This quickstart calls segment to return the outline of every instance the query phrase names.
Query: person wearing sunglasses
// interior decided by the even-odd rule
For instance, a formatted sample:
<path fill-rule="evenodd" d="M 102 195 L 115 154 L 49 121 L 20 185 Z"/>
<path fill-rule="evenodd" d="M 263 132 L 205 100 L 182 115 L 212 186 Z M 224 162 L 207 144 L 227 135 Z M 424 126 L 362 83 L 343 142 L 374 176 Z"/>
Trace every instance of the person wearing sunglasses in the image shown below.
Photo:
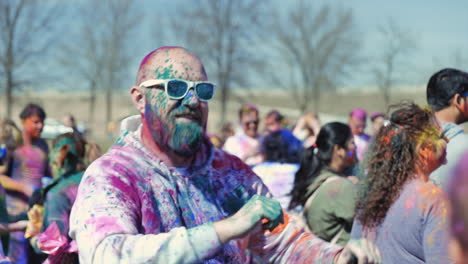
<path fill-rule="evenodd" d="M 243 104 L 239 111 L 240 128 L 236 133 L 236 134 L 226 139 L 223 150 L 239 158 L 250 166 L 254 166 L 264 161 L 260 151 L 260 147 L 261 137 L 258 132 L 259 122 L 259 112 L 256 106 L 249 104 Z"/>
<path fill-rule="evenodd" d="M 267 188 L 248 166 L 239 159 L 213 147 L 206 135 L 208 111 L 208 101 L 213 98 L 216 86 L 208 81 L 204 68 L 198 56 L 180 47 L 162 47 L 148 54 L 140 65 L 135 85 L 130 90 L 132 100 L 139 114 L 124 120 L 121 125 L 121 136 L 109 150 L 89 166 L 82 179 L 70 218 L 70 235 L 77 243 L 80 263 L 247 263 L 249 256 L 255 256 L 265 263 L 347 263 L 357 256 L 359 263 L 380 263 L 379 251 L 365 240 L 355 240 L 344 248 L 329 244 L 297 228 L 286 213 L 282 211 L 279 202 L 273 200 Z"/>
<path fill-rule="evenodd" d="M 429 80 L 426 92 L 428 104 L 435 113 L 435 117 L 443 125 L 443 133 L 449 140 L 447 147 L 447 163 L 432 173 L 430 177 L 435 183 L 439 184 L 442 188 L 446 188 L 448 183 L 448 178 L 452 171 L 457 161 L 464 151 L 468 149 L 468 136 L 460 125 L 468 121 L 468 73 L 456 69 L 446 68 L 434 73 Z"/>

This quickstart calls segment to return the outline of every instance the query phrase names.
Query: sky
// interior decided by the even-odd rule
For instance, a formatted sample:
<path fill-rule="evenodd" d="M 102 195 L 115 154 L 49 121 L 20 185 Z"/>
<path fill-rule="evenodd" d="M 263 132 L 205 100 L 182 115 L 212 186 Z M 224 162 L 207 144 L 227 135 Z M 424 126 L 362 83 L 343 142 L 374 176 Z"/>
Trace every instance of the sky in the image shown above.
<path fill-rule="evenodd" d="M 364 54 L 371 59 L 379 53 L 382 44 L 378 34 L 377 27 L 390 19 L 414 37 L 417 48 L 408 55 L 404 67 L 404 82 L 401 86 L 422 87 L 433 72 L 445 67 L 457 67 L 468 71 L 468 54 L 464 51 L 468 44 L 468 0 L 449 0 L 445 1 L 427 0 L 385 0 L 308 0 L 314 4 L 320 5 L 324 3 L 352 9 L 359 29 L 364 46 Z M 177 10 L 181 5 L 194 4 L 202 0 L 135 0 L 134 3 L 138 8 L 141 14 L 142 26 L 138 31 L 133 47 L 134 53 L 134 59 L 130 62 L 128 82 L 124 86 L 131 85 L 140 60 L 149 52 L 158 46 L 180 44 L 169 36 L 165 35 L 162 39 L 158 37 L 158 27 L 168 28 L 167 16 L 177 14 Z M 362 89 L 375 86 L 369 74 L 370 69 L 365 68 L 358 71 L 344 86 Z M 269 0 L 270 4 L 283 11 L 289 10 L 297 0 Z M 453 59 L 457 51 L 462 55 L 464 63 L 455 64 Z M 70 15 L 68 20 L 70 31 L 73 31 L 73 20 L 80 20 L 76 16 Z M 68 0 L 71 6 L 85 0 Z M 67 36 L 68 32 L 63 32 L 63 40 L 70 41 Z M 259 77 L 258 82 L 264 81 Z"/>
<path fill-rule="evenodd" d="M 446 1 L 430 0 L 392 0 L 309 0 L 314 4 L 320 5 L 324 3 L 340 7 L 351 8 L 354 12 L 356 23 L 362 35 L 364 55 L 372 59 L 379 53 L 382 42 L 378 33 L 378 27 L 392 19 L 396 24 L 411 35 L 415 41 L 415 49 L 407 56 L 404 67 L 402 64 L 401 85 L 402 89 L 409 87 L 423 87 L 431 75 L 438 70 L 447 67 L 456 67 L 468 70 L 468 53 L 463 51 L 468 45 L 468 0 L 450 0 Z M 371 88 L 375 86 L 372 78 L 369 74 L 370 68 L 363 68 L 344 85 L 360 89 Z M 145 5 L 156 10 L 171 11 L 177 10 L 178 5 L 186 3 L 188 1 L 178 0 L 176 1 L 146 1 Z M 271 5 L 276 5 L 279 10 L 287 11 L 295 4 L 296 0 L 270 0 Z M 462 55 L 464 63 L 456 64 L 454 58 L 456 52 Z"/>
<path fill-rule="evenodd" d="M 376 28 L 390 19 L 412 34 L 416 41 L 417 49 L 408 55 L 412 66 L 408 69 L 416 74 L 409 74 L 408 78 L 414 81 L 408 85 L 423 86 L 432 73 L 444 67 L 463 67 L 468 71 L 468 54 L 462 51 L 468 47 L 468 1 L 460 0 L 439 1 L 433 0 L 396 0 L 392 1 L 372 0 L 328 0 L 327 3 L 332 3 L 353 9 L 358 26 L 362 29 L 364 42 L 364 50 L 370 55 L 378 53 L 381 42 Z M 461 51 L 466 61 L 463 65 L 454 65 L 453 53 Z M 365 78 L 361 78 L 355 85 L 369 85 Z"/>

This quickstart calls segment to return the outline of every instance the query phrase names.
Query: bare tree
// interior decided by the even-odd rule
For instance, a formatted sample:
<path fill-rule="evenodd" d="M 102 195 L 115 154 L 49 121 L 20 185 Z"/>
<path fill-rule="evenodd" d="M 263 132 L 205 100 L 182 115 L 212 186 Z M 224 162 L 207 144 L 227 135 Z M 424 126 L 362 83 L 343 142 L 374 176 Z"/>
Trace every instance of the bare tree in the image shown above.
<path fill-rule="evenodd" d="M 108 30 L 103 33 L 103 43 L 106 48 L 104 55 L 104 61 L 103 76 L 105 93 L 106 115 L 106 124 L 112 120 L 112 99 L 113 91 L 120 86 L 127 70 L 128 64 L 131 58 L 130 45 L 131 35 L 140 21 L 136 6 L 132 0 L 109 0 L 105 1 L 101 1 L 105 6 L 105 15 L 103 18 L 103 23 Z"/>
<path fill-rule="evenodd" d="M 96 25 L 97 21 L 94 21 L 93 17 L 87 15 L 91 14 L 87 8 L 81 8 L 80 10 L 83 20 L 83 24 L 80 25 L 79 33 L 73 38 L 80 41 L 75 41 L 67 42 L 61 47 L 62 52 L 58 56 L 59 63 L 70 71 L 74 73 L 74 78 L 78 78 L 88 86 L 89 94 L 88 121 L 90 125 L 94 124 L 95 104 L 98 90 L 102 85 L 102 73 L 104 66 L 103 51 L 105 48 L 101 38 L 101 31 L 96 29 Z M 71 54 L 73 54 L 73 59 L 69 59 Z M 76 79 L 72 81 L 76 83 Z"/>
<path fill-rule="evenodd" d="M 227 101 L 233 95 L 232 91 L 233 87 L 240 88 L 247 87 L 249 72 L 253 71 L 261 62 L 255 51 L 255 44 L 263 29 L 263 19 L 267 1 L 261 0 L 200 0 L 194 5 L 185 5 L 185 9 L 179 8 L 172 24 L 176 39 L 181 40 L 190 49 L 196 52 L 202 59 L 209 72 L 214 73 L 221 106 L 220 119 L 221 124 L 225 121 Z"/>
<path fill-rule="evenodd" d="M 350 9 L 341 9 L 326 5 L 319 7 L 312 6 L 309 1 L 299 0 L 296 6 L 283 15 L 277 14 L 272 24 L 273 38 L 271 42 L 273 49 L 272 54 L 277 54 L 277 58 L 271 59 L 280 70 L 271 76 L 272 82 L 291 92 L 293 100 L 297 103 L 298 110 L 305 112 L 313 101 L 313 111 L 318 111 L 322 91 L 334 91 L 343 80 L 350 76 L 350 70 L 356 71 L 356 68 L 361 61 L 359 35 L 356 29 L 353 13 Z"/>
<path fill-rule="evenodd" d="M 397 84 L 404 80 L 405 76 L 402 74 L 408 67 L 407 55 L 415 49 L 416 45 L 411 33 L 397 25 L 395 21 L 389 20 L 378 28 L 381 38 L 381 43 L 378 49 L 379 53 L 372 70 L 377 87 L 382 93 L 384 99 L 385 107 L 389 106 L 391 99 L 391 89 Z"/>
<path fill-rule="evenodd" d="M 38 67 L 38 59 L 45 54 L 56 42 L 54 38 L 56 32 L 52 28 L 59 24 L 57 19 L 62 10 L 62 6 L 57 2 L 52 1 L 45 4 L 41 1 L 37 0 L 19 0 L 15 1 L 5 0 L 0 0 L 0 75 L 4 81 L 1 84 L 5 90 L 5 105 L 6 117 L 11 117 L 13 101 L 13 94 L 15 89 L 33 82 L 36 84 L 39 79 L 35 71 Z"/>
<path fill-rule="evenodd" d="M 128 63 L 131 58 L 130 41 L 132 33 L 137 27 L 139 21 L 137 12 L 131 0 L 103 0 L 98 2 L 94 1 L 87 1 L 79 10 L 79 15 L 83 20 L 79 27 L 77 35 L 73 39 L 76 41 L 67 43 L 62 47 L 63 54 L 59 59 L 61 64 L 78 74 L 76 77 L 86 80 L 90 92 L 89 99 L 89 122 L 92 123 L 94 119 L 95 103 L 98 89 L 104 91 L 105 97 L 105 116 L 106 124 L 112 120 L 112 105 L 113 93 L 120 88 L 129 66 Z M 73 60 L 68 60 L 69 54 L 73 54 Z"/>

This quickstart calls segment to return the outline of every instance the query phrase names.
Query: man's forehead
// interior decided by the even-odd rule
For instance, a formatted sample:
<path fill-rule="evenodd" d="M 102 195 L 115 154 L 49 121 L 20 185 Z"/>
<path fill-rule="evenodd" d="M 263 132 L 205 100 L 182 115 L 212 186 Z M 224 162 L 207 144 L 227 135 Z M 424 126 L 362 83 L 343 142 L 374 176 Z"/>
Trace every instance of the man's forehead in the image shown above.
<path fill-rule="evenodd" d="M 200 81 L 207 80 L 206 72 L 199 58 L 194 54 L 181 47 L 164 47 L 156 50 L 147 55 L 141 62 L 137 78 L 137 84 L 149 79 L 182 79 L 194 81 Z"/>
<path fill-rule="evenodd" d="M 247 121 L 258 120 L 258 116 L 257 112 L 252 110 L 253 111 L 247 112 L 249 113 L 244 113 L 242 116 L 242 121 Z"/>

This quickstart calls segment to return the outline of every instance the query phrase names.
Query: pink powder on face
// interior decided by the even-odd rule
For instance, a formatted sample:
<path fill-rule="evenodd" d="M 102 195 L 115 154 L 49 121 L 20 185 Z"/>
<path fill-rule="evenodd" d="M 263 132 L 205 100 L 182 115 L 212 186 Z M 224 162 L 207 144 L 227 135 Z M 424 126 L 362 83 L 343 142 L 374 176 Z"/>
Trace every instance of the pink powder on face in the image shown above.
<path fill-rule="evenodd" d="M 355 118 L 353 119 L 361 120 L 365 121 L 367 118 L 367 113 L 364 109 L 360 108 L 354 108 L 350 113 L 350 117 Z"/>
<path fill-rule="evenodd" d="M 145 56 L 141 62 L 139 68 L 140 71 L 144 65 L 148 62 L 149 58 L 151 58 L 153 54 L 154 54 L 167 49 L 177 48 L 179 47 L 171 46 L 164 46 L 159 48 L 155 50 L 154 50 Z"/>

